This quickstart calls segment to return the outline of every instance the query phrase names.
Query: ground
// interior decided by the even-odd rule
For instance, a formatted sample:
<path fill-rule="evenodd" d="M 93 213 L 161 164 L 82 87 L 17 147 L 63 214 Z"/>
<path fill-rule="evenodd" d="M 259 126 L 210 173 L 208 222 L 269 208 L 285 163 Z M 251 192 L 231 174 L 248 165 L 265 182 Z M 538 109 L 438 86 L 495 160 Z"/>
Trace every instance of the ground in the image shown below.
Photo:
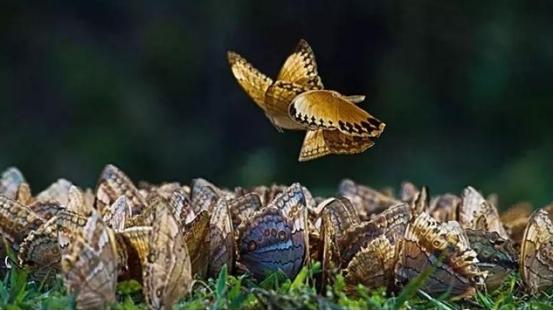
<path fill-rule="evenodd" d="M 271 275 L 259 283 L 245 275 L 236 277 L 228 274 L 224 267 L 217 278 L 194 282 L 192 294 L 184 299 L 175 306 L 176 309 L 464 309 L 553 309 L 552 292 L 532 297 L 520 290 L 518 284 L 520 280 L 516 274 L 509 277 L 501 288 L 492 293 L 479 293 L 469 300 L 463 301 L 450 301 L 445 297 L 433 298 L 418 290 L 420 280 L 416 279 L 396 296 L 386 295 L 384 290 L 369 291 L 360 285 L 357 295 L 347 295 L 344 290 L 344 280 L 341 276 L 321 294 L 317 294 L 315 288 L 315 276 L 320 270 L 320 266 L 317 262 L 309 267 L 305 266 L 294 280 L 290 280 L 277 273 Z M 24 270 L 13 267 L 0 283 L 0 309 L 74 309 L 74 300 L 66 292 L 60 279 L 53 284 L 48 285 L 33 281 Z M 110 308 L 117 309 L 148 309 L 142 298 L 140 284 L 135 281 L 126 281 L 118 284 L 118 302 Z"/>

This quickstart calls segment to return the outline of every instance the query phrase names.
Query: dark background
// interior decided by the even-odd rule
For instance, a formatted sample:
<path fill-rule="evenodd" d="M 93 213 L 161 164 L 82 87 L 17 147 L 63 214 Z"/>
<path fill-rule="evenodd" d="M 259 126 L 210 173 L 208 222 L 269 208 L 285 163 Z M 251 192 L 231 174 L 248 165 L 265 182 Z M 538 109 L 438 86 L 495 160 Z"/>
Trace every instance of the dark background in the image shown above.
<path fill-rule="evenodd" d="M 0 167 L 19 166 L 36 192 L 61 176 L 83 186 L 93 186 L 104 164 L 114 163 L 136 180 L 162 181 L 176 180 L 188 183 L 191 178 L 201 176 L 223 186 L 301 182 L 318 194 L 333 194 L 340 179 L 346 176 L 378 188 L 396 186 L 403 180 L 429 185 L 432 193 L 459 192 L 469 183 L 486 193 L 498 192 L 502 206 L 521 200 L 529 200 L 537 207 L 552 201 L 552 1 L 359 1 L 160 1 L 76 1 L 3 1 L 0 5 Z M 307 163 L 296 162 L 304 134 L 297 132 L 278 133 L 238 85 L 227 66 L 225 51 L 234 49 L 273 78 L 300 38 L 306 38 L 316 52 L 320 73 L 326 86 L 346 94 L 366 94 L 365 109 L 388 124 L 373 148 L 357 156 L 330 156 Z"/>

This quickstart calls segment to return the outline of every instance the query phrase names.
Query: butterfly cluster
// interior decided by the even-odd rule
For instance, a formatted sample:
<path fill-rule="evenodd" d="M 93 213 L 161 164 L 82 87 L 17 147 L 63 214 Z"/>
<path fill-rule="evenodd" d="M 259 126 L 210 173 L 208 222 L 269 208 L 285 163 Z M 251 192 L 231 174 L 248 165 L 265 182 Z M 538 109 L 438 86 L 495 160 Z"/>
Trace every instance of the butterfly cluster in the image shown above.
<path fill-rule="evenodd" d="M 496 208 L 497 198 L 493 196 L 486 199 L 475 188 L 467 187 L 460 195 L 446 194 L 431 197 L 426 187 L 418 188 L 410 183 L 403 183 L 397 197 L 390 191 L 378 191 L 350 180 L 342 180 L 335 197 L 314 197 L 302 184 L 261 186 L 249 188 L 222 189 L 201 178 L 193 179 L 189 186 L 175 182 L 155 185 L 144 182 L 135 184 L 117 167 L 108 164 L 102 172 L 95 189 L 83 189 L 62 178 L 35 196 L 20 171 L 14 168 L 7 169 L 0 178 L 0 232 L 5 242 L 0 251 L 16 250 L 19 265 L 26 268 L 34 277 L 43 281 L 61 277 L 67 289 L 75 298 L 77 308 L 95 309 L 107 307 L 116 300 L 116 286 L 119 281 L 135 280 L 142 284 L 144 298 L 151 308 L 170 308 L 191 291 L 193 280 L 216 276 L 224 264 L 234 274 L 248 274 L 261 280 L 269 273 L 279 271 L 293 279 L 303 266 L 315 261 L 323 263 L 318 285 L 323 289 L 340 273 L 344 276 L 348 290 L 354 293 L 357 285 L 362 284 L 371 289 L 383 287 L 392 292 L 398 291 L 412 280 L 422 278 L 420 290 L 432 295 L 448 294 L 454 298 L 466 298 L 481 290 L 493 290 L 511 273 L 519 270 L 525 290 L 533 294 L 552 287 L 552 206 L 532 212 L 529 205 L 519 204 L 500 215 Z"/>
<path fill-rule="evenodd" d="M 363 152 L 375 144 L 372 139 L 379 138 L 386 125 L 356 105 L 366 98 L 361 95 L 345 96 L 334 90 L 325 89 L 317 70 L 317 66 L 314 54 L 308 43 L 304 40 L 300 40 L 295 50 L 285 61 L 275 81 L 265 75 L 252 66 L 248 61 L 235 52 L 227 52 L 228 60 L 232 73 L 243 89 L 262 110 L 277 130 L 306 130 L 306 135 L 299 156 L 299 161 L 306 161 L 318 158 L 330 154 L 354 154 Z"/>

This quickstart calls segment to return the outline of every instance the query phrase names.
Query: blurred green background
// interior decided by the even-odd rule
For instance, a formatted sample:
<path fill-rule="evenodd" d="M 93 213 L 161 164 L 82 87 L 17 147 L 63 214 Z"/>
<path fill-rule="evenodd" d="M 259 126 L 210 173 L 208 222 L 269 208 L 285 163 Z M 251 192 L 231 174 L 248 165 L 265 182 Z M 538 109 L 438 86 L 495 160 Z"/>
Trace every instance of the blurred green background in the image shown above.
<path fill-rule="evenodd" d="M 116 164 L 135 180 L 188 182 L 192 178 L 201 176 L 223 186 L 302 182 L 317 195 L 332 194 L 341 178 L 348 177 L 378 188 L 398 185 L 403 179 L 430 186 L 431 193 L 448 192 L 458 193 L 469 183 L 486 193 L 499 193 L 501 206 L 528 199 L 537 207 L 552 201 L 552 1 L 367 1 L 207 1 L 34 1 L 3 1 L 0 5 L 0 167 L 19 166 L 36 192 L 61 176 L 83 186 L 94 186 L 101 170 L 106 163 Z M 278 133 L 238 85 L 227 66 L 225 54 L 229 48 L 240 53 L 262 71 L 273 77 L 301 37 L 307 39 L 316 53 L 320 73 L 326 86 L 347 94 L 367 94 L 362 107 L 388 124 L 373 148 L 358 156 L 330 156 L 307 163 L 296 162 L 304 134 L 299 132 Z"/>

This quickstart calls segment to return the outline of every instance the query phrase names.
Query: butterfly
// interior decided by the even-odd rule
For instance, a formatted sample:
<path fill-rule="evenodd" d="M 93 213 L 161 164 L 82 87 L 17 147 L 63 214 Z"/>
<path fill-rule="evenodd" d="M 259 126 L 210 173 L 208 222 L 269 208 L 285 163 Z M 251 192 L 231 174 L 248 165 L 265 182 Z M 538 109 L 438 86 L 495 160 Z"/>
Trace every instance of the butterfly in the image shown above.
<path fill-rule="evenodd" d="M 20 265 L 26 267 L 32 274 L 36 280 L 43 281 L 49 276 L 53 277 L 62 270 L 60 262 L 61 256 L 57 238 L 57 217 L 52 217 L 38 228 L 29 233 L 22 242 L 18 251 L 18 260 Z"/>
<path fill-rule="evenodd" d="M 227 57 L 233 74 L 243 89 L 264 112 L 268 118 L 279 132 L 283 129 L 307 131 L 299 157 L 299 161 L 306 161 L 318 158 L 332 153 L 337 154 L 349 154 L 360 153 L 366 150 L 375 143 L 369 139 L 379 137 L 386 125 L 355 105 L 365 99 L 364 95 L 345 96 L 335 91 L 325 90 L 321 79 L 318 74 L 315 56 L 309 44 L 304 40 L 300 40 L 294 51 L 285 61 L 275 81 L 265 75 L 256 69 L 236 52 L 228 52 Z"/>
<path fill-rule="evenodd" d="M 205 210 L 211 212 L 217 201 L 221 196 L 224 196 L 223 192 L 217 187 L 208 181 L 202 178 L 198 178 L 192 180 L 191 195 L 191 204 L 193 209 L 195 213 Z"/>
<path fill-rule="evenodd" d="M 238 243 L 239 263 L 243 266 L 257 279 L 261 279 L 270 272 L 281 271 L 290 278 L 294 278 L 308 257 L 309 241 L 306 231 L 307 219 L 306 203 L 303 189 L 299 184 L 295 183 L 277 197 L 267 206 L 253 214 L 249 221 L 242 223 L 238 229 Z"/>
<path fill-rule="evenodd" d="M 370 289 L 375 289 L 381 287 L 387 288 L 393 285 L 394 277 L 394 267 L 396 260 L 395 245 L 383 235 L 379 235 L 369 241 L 366 245 L 362 247 L 350 261 L 345 269 L 345 280 L 347 284 L 347 290 L 355 293 L 355 289 L 358 284 L 362 284 Z"/>
<path fill-rule="evenodd" d="M 330 198 L 318 204 L 321 209 L 321 220 L 320 231 L 321 236 L 318 244 L 322 244 L 317 250 L 320 254 L 316 258 L 322 262 L 322 288 L 325 288 L 325 284 L 329 283 L 332 277 L 340 265 L 340 253 L 337 244 L 337 240 L 341 238 L 348 228 L 360 223 L 360 219 L 353 208 L 349 200 L 345 198 Z M 310 239 L 310 246 L 314 244 Z"/>
<path fill-rule="evenodd" d="M 185 225 L 184 230 L 184 236 L 191 260 L 191 269 L 193 277 L 202 278 L 206 277 L 208 266 L 208 261 L 205 259 L 209 258 L 210 252 L 210 215 L 208 211 L 204 210 L 197 214 L 193 221 Z"/>
<path fill-rule="evenodd" d="M 112 205 L 119 197 L 123 195 L 127 198 L 127 202 L 131 209 L 133 215 L 139 214 L 142 209 L 146 207 L 146 203 L 145 199 L 130 179 L 119 169 L 113 165 L 109 164 L 104 168 L 101 174 L 96 187 L 96 198 L 95 203 L 96 209 L 102 213 L 104 209 Z"/>
<path fill-rule="evenodd" d="M 440 223 L 425 212 L 416 217 L 408 226 L 404 236 L 397 245 L 397 260 L 395 270 L 396 286 L 403 286 L 423 273 L 428 274 L 424 279 L 420 289 L 430 295 L 440 295 L 448 292 L 455 298 L 471 297 L 477 289 L 483 286 L 486 273 L 479 271 L 477 255 L 470 245 L 460 225 L 456 222 Z"/>
<path fill-rule="evenodd" d="M 118 231 L 114 232 L 116 241 L 118 262 L 118 279 L 121 280 L 135 279 L 140 283 L 142 283 L 143 268 L 146 264 L 148 254 L 150 250 L 150 234 L 152 230 L 152 226 L 137 226 L 127 228 L 122 231 Z"/>
<path fill-rule="evenodd" d="M 152 227 L 149 238 L 149 249 L 143 273 L 143 290 L 146 301 L 149 306 L 154 309 L 161 309 L 159 308 L 171 309 L 175 303 L 189 292 L 192 284 L 191 261 L 183 232 L 168 205 L 159 205 L 155 212 Z"/>
<path fill-rule="evenodd" d="M 127 202 L 127 198 L 122 195 L 110 206 L 104 210 L 104 214 L 102 215 L 104 223 L 105 223 L 111 228 L 116 231 L 124 231 L 126 222 L 132 215 L 131 209 Z"/>
<path fill-rule="evenodd" d="M 14 200 L 16 199 L 18 190 L 21 184 L 26 183 L 25 179 L 22 173 L 18 169 L 14 167 L 10 167 L 4 171 L 0 177 L 0 194 L 6 197 Z"/>
<path fill-rule="evenodd" d="M 263 207 L 260 197 L 257 193 L 247 193 L 243 195 L 238 195 L 234 198 L 228 200 L 228 206 L 231 216 L 233 226 L 236 228 L 244 221 L 250 219 L 252 215 Z"/>
<path fill-rule="evenodd" d="M 402 202 L 386 195 L 378 191 L 363 185 L 355 183 L 354 181 L 347 179 L 343 179 L 339 185 L 338 190 L 338 194 L 350 200 L 362 220 L 369 220 L 372 214 L 376 214 L 381 212 L 391 206 L 392 206 Z"/>
<path fill-rule="evenodd" d="M 36 200 L 42 202 L 57 202 L 63 206 L 67 205 L 69 198 L 69 190 L 73 183 L 65 179 L 59 179 L 53 183 L 46 189 L 42 191 L 36 196 Z"/>
<path fill-rule="evenodd" d="M 438 196 L 431 199 L 429 210 L 430 215 L 441 222 L 452 221 L 456 220 L 458 210 L 461 203 L 461 197 L 451 194 L 444 194 Z"/>
<path fill-rule="evenodd" d="M 70 211 L 63 211 L 57 217 L 58 230 L 57 230 L 64 284 L 71 294 L 75 295 L 76 307 L 80 309 L 103 309 L 115 302 L 115 295 L 117 279 L 117 249 L 113 231 L 104 224 L 99 213 L 93 209 L 89 215 L 79 215 Z"/>
<path fill-rule="evenodd" d="M 359 251 L 363 247 L 370 241 L 383 234 L 392 244 L 396 245 L 399 240 L 403 237 L 408 224 L 412 218 L 410 206 L 406 203 L 402 202 L 388 208 L 379 214 L 374 215 L 373 219 L 356 224 L 347 229 L 342 236 L 337 241 L 338 248 L 340 252 L 341 256 L 342 267 L 347 266 L 350 261 Z"/>
<path fill-rule="evenodd" d="M 512 206 L 506 210 L 500 215 L 500 219 L 507 233 L 514 242 L 516 247 L 519 248 L 523 235 L 523 233 L 528 223 L 530 216 L 532 212 L 532 207 L 530 203 L 526 202 L 521 202 Z"/>
<path fill-rule="evenodd" d="M 223 265 L 226 265 L 229 271 L 233 270 L 235 258 L 235 242 L 233 225 L 226 198 L 221 198 L 217 201 L 210 220 L 210 229 L 209 233 L 210 251 L 208 267 L 208 274 L 215 277 L 219 272 Z"/>
<path fill-rule="evenodd" d="M 458 209 L 458 215 L 457 219 L 464 229 L 482 230 L 490 232 L 497 232 L 502 239 L 509 239 L 508 235 L 501 222 L 499 214 L 495 206 L 486 200 L 477 190 L 470 186 L 465 188 L 462 194 L 462 202 Z"/>
<path fill-rule="evenodd" d="M 39 228 L 45 221 L 45 219 L 41 217 L 29 208 L 14 200 L 4 196 L 0 195 L 0 233 L 11 243 L 17 248 L 18 246 L 29 233 Z"/>
<path fill-rule="evenodd" d="M 520 257 L 520 270 L 523 281 L 530 292 L 534 294 L 553 286 L 553 260 L 552 251 L 553 247 L 552 214 L 552 204 L 549 207 L 537 210 L 531 216 L 524 232 L 521 244 Z"/>
<path fill-rule="evenodd" d="M 474 230 L 468 229 L 464 231 L 468 238 L 471 248 L 477 253 L 478 265 L 481 271 L 486 271 L 487 275 L 485 282 L 487 289 L 491 291 L 499 287 L 507 276 L 513 271 L 517 270 L 518 266 L 518 261 L 517 254 L 513 246 L 512 241 L 501 238 L 497 232 L 490 232 L 479 230 Z"/>

